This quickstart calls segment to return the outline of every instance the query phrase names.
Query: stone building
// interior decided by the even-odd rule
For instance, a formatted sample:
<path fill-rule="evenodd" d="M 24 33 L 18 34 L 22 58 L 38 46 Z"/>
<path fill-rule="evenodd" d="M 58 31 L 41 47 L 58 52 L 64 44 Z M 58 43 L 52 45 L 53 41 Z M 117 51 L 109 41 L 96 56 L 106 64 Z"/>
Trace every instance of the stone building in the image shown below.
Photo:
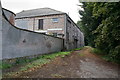
<path fill-rule="evenodd" d="M 55 36 L 59 37 L 64 39 L 64 49 L 68 50 L 71 49 L 78 48 L 84 46 L 84 36 L 80 29 L 74 22 L 66 13 L 52 9 L 48 8 L 40 8 L 38 9 L 28 10 L 24 10 L 21 12 L 16 14 L 15 23 L 17 27 L 33 31 L 42 33 Z"/>
<path fill-rule="evenodd" d="M 21 28 L 37 32 L 44 33 L 52 35 L 54 34 L 55 36 L 57 33 L 57 36 L 61 36 L 62 37 L 64 33 L 65 19 L 64 20 L 65 16 L 64 13 L 65 15 L 65 13 L 58 11 L 48 8 L 39 8 L 41 9 L 37 9 L 24 11 L 21 12 L 16 14 L 16 26 L 17 26 Z"/>

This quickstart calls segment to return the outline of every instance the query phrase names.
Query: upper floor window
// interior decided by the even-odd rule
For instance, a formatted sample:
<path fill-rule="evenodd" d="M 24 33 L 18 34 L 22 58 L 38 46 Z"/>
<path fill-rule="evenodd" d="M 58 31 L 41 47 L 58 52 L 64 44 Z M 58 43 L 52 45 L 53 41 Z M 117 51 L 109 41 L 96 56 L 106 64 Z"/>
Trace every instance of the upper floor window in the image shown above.
<path fill-rule="evenodd" d="M 54 22 L 58 22 L 58 18 L 53 18 L 52 21 Z"/>
<path fill-rule="evenodd" d="M 42 31 L 43 27 L 43 19 L 39 19 L 38 22 L 38 29 L 41 29 Z"/>

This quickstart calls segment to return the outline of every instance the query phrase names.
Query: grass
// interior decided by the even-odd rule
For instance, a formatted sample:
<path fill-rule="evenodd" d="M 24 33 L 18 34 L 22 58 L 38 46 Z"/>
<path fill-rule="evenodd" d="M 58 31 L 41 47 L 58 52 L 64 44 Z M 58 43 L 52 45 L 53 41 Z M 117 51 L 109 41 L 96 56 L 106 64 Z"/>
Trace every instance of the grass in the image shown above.
<path fill-rule="evenodd" d="M 61 58 L 65 57 L 65 56 L 70 54 L 70 52 L 59 52 L 57 53 L 50 54 L 39 56 L 37 58 L 37 60 L 36 60 L 31 63 L 30 63 L 27 65 L 21 68 L 21 71 L 24 71 L 34 67 L 41 66 L 44 64 L 48 63 L 49 61 L 57 57 L 58 56 L 63 57 Z"/>
<path fill-rule="evenodd" d="M 6 69 L 12 67 L 12 64 L 4 63 L 0 63 L 0 69 Z"/>
<path fill-rule="evenodd" d="M 17 65 L 23 65 L 23 64 L 25 65 L 20 68 L 19 69 L 17 72 L 10 72 L 6 74 L 5 75 L 5 76 L 9 76 L 14 75 L 21 74 L 21 72 L 31 71 L 37 68 L 41 68 L 39 67 L 43 66 L 48 63 L 52 60 L 59 56 L 59 57 L 63 58 L 71 53 L 72 51 L 84 49 L 82 48 L 78 48 L 71 51 L 61 52 L 59 52 L 51 54 L 46 54 L 42 55 L 32 58 L 16 58 L 14 64 L 11 64 L 3 62 L 4 63 L 0 64 L 1 65 L 3 66 L 1 67 L 0 68 L 3 69 L 7 69 L 13 67 Z M 56 76 L 55 74 L 54 76 Z"/>
<path fill-rule="evenodd" d="M 101 50 L 100 52 L 100 50 L 96 48 L 92 48 L 91 52 L 97 54 L 103 54 Z"/>
<path fill-rule="evenodd" d="M 113 58 L 109 55 L 106 55 L 102 56 L 103 59 L 109 62 L 111 62 L 115 63 L 120 64 L 120 61 Z"/>
<path fill-rule="evenodd" d="M 60 52 L 51 54 L 41 55 L 37 57 L 33 58 L 16 58 L 15 63 L 14 64 L 10 64 L 5 62 L 1 62 L 0 65 L 0 69 L 7 69 L 12 67 L 16 65 L 29 63 L 34 61 L 38 59 L 47 59 L 45 60 L 49 59 L 53 59 L 58 56 L 61 56 L 63 58 L 67 55 L 69 55 L 69 53 L 76 50 L 80 50 L 84 48 L 83 47 L 81 48 L 77 48 L 67 52 Z"/>
<path fill-rule="evenodd" d="M 10 72 L 4 75 L 5 76 L 11 76 L 15 75 L 13 76 L 18 75 L 25 71 L 25 72 L 28 71 L 28 72 L 33 70 L 37 68 L 41 68 L 39 67 L 43 66 L 48 63 L 52 60 L 59 56 L 59 57 L 64 58 L 65 56 L 70 54 L 72 52 L 70 51 L 68 52 L 59 52 L 51 54 L 47 54 L 38 56 L 34 58 L 26 59 L 28 58 L 23 59 L 25 58 L 20 59 L 18 58 L 15 63 L 14 65 L 5 63 L 5 65 L 3 62 L 2 67 L 2 69 L 6 69 L 12 67 L 16 65 L 17 65 L 21 64 L 19 65 L 24 64 L 24 66 L 23 66 L 16 72 Z"/>
<path fill-rule="evenodd" d="M 34 58 L 29 58 L 31 59 L 25 58 L 26 59 L 22 58 L 23 59 L 19 58 L 21 59 L 17 58 L 15 64 L 14 65 L 12 64 L 4 63 L 3 61 L 1 69 L 7 69 L 16 65 L 18 65 L 21 64 L 19 65 L 24 64 L 24 66 L 23 66 L 16 72 L 10 72 L 4 75 L 5 76 L 9 76 L 21 74 L 21 72 L 27 71 L 31 71 L 37 68 L 41 68 L 39 67 L 43 66 L 48 63 L 52 60 L 59 56 L 59 57 L 64 58 L 65 56 L 70 54 L 72 52 L 71 51 L 67 52 L 59 52 L 51 54 L 47 54 L 38 56 Z"/>
<path fill-rule="evenodd" d="M 49 62 L 51 60 L 45 59 L 39 59 L 37 60 L 36 60 L 31 63 L 30 63 L 23 67 L 21 67 L 20 71 L 25 71 L 32 68 L 38 67 Z"/>
<path fill-rule="evenodd" d="M 12 67 L 16 65 L 23 64 L 25 64 L 33 61 L 37 59 L 38 58 L 32 58 L 30 59 L 26 58 L 22 59 L 24 58 L 20 59 L 22 58 L 16 58 L 16 59 L 15 63 L 10 63 L 2 61 L 4 62 L 0 62 L 0 69 L 7 69 Z"/>
<path fill-rule="evenodd" d="M 74 51 L 81 50 L 85 47 L 81 47 L 79 48 L 73 49 L 70 51 Z"/>
<path fill-rule="evenodd" d="M 30 68 L 37 65 L 46 63 L 47 62 L 51 59 L 53 59 L 58 56 L 61 56 L 62 58 L 66 56 L 64 55 L 69 55 L 70 52 L 59 52 L 57 53 L 49 54 L 41 55 L 37 57 L 31 58 L 16 58 L 16 60 L 14 64 L 11 64 L 4 62 L 1 61 L 0 64 L 0 69 L 7 69 L 12 67 L 16 65 L 23 64 L 31 63 L 32 61 L 32 64 L 27 65 L 26 68 L 22 69 L 23 70 L 27 70 L 25 69 Z"/>
<path fill-rule="evenodd" d="M 49 54 L 41 56 L 39 56 L 45 59 L 53 59 L 58 56 L 64 57 L 65 55 L 69 55 L 71 53 L 69 52 L 59 52 L 57 53 Z"/>
<path fill-rule="evenodd" d="M 93 49 L 92 47 L 91 52 L 100 56 L 101 56 L 101 58 L 108 62 L 111 62 L 120 64 L 120 62 L 115 59 L 113 59 L 110 55 L 106 54 L 104 54 L 106 53 L 101 51 L 101 50 L 94 48 Z"/>

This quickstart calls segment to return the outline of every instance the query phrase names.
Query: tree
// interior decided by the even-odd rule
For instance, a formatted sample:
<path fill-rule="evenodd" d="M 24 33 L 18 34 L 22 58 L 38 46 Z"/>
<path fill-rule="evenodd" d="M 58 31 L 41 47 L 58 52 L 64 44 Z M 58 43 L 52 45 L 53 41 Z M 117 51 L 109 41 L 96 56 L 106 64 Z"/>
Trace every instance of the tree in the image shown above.
<path fill-rule="evenodd" d="M 83 30 L 85 37 L 86 45 L 91 45 L 89 46 L 95 47 L 94 39 L 96 38 L 96 34 L 93 34 L 92 31 L 96 30 L 96 29 L 101 22 L 101 18 L 99 17 L 97 18 L 93 17 L 93 12 L 94 4 L 96 3 L 83 3 L 83 5 L 81 6 L 84 10 L 85 11 L 80 10 L 79 13 L 82 17 L 80 22 L 79 21 L 78 23 L 79 26 L 81 26 L 81 27 Z M 81 23 L 81 25 L 80 24 L 79 23 Z"/>
<path fill-rule="evenodd" d="M 109 55 L 112 59 L 116 59 L 119 60 L 120 54 L 120 2 L 118 3 L 109 3 L 99 4 L 95 3 L 98 4 L 94 6 L 94 11 L 93 13 L 94 17 L 98 18 L 100 16 L 102 17 L 102 21 L 101 23 L 94 32 L 94 34 L 96 33 L 98 34 L 95 40 L 93 41 L 95 41 L 95 45 L 96 47 L 104 52 Z"/>
<path fill-rule="evenodd" d="M 79 14 L 82 16 L 81 21 L 78 21 L 78 25 L 82 28 L 82 32 L 83 31 L 85 35 L 85 39 L 87 44 L 93 47 L 95 47 L 106 53 L 110 58 L 115 60 L 120 61 L 119 59 L 120 55 L 120 2 L 118 3 L 111 3 L 103 2 L 101 3 L 83 3 L 83 5 L 81 7 L 85 10 L 81 11 L 80 9 Z"/>

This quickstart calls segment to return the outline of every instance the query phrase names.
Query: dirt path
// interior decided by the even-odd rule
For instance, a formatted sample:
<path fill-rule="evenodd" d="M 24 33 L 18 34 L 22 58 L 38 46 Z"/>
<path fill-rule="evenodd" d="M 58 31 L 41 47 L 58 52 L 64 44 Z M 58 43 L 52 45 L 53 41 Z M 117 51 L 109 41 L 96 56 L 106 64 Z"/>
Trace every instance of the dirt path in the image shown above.
<path fill-rule="evenodd" d="M 100 58 L 97 55 L 93 54 L 90 53 L 90 48 L 84 48 L 83 50 L 77 51 L 72 52 L 70 55 L 63 57 L 65 58 L 58 57 L 54 60 L 50 62 L 50 63 L 39 69 L 37 69 L 31 72 L 22 73 L 22 74 L 16 77 L 20 78 L 117 78 L 118 76 L 118 66 L 119 65 L 108 62 L 105 61 Z"/>

